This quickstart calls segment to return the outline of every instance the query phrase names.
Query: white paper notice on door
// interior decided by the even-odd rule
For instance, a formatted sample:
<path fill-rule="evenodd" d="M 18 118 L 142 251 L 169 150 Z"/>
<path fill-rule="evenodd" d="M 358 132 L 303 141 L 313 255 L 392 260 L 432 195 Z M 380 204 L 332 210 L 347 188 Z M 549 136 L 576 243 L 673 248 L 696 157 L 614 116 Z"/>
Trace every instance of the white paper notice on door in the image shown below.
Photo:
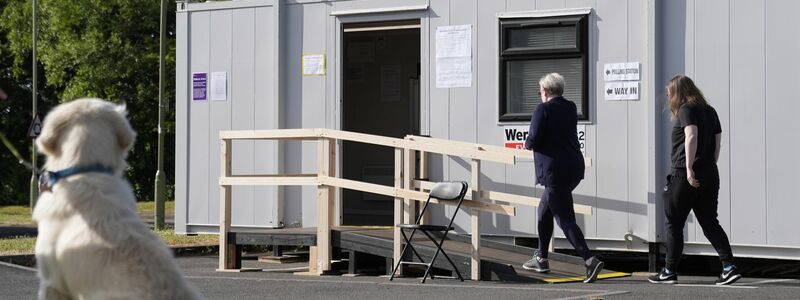
<path fill-rule="evenodd" d="M 459 25 L 455 26 L 443 26 L 437 27 L 436 40 L 436 88 L 470 87 L 472 83 L 471 61 L 472 57 L 471 48 L 471 34 L 472 30 L 471 25 Z"/>
<path fill-rule="evenodd" d="M 227 85 L 226 72 L 211 72 L 211 101 L 227 101 Z"/>

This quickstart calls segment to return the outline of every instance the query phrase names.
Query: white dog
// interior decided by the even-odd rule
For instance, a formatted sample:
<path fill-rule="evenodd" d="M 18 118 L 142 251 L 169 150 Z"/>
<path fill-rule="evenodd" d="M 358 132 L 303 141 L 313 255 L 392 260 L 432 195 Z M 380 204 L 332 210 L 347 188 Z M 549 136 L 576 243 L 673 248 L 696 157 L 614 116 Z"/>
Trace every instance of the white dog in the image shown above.
<path fill-rule="evenodd" d="M 171 253 L 160 239 L 152 234 L 136 213 L 134 196 L 129 185 L 121 176 L 126 167 L 125 158 L 135 139 L 135 134 L 127 120 L 125 108 L 99 99 L 81 99 L 60 105 L 52 110 L 45 119 L 41 134 L 36 140 L 41 152 L 48 157 L 45 166 L 50 182 L 44 182 L 43 190 L 32 215 L 38 224 L 38 236 L 35 249 L 40 280 L 39 298 L 46 299 L 199 299 L 200 295 L 184 279 Z"/>

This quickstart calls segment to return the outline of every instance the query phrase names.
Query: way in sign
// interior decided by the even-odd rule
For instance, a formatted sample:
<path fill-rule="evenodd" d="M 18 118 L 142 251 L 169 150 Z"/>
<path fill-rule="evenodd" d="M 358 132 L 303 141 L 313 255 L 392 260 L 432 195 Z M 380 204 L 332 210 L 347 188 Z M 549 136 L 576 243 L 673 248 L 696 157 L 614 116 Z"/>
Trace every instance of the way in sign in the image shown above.
<path fill-rule="evenodd" d="M 639 100 L 639 93 L 640 89 L 638 80 L 631 82 L 614 82 L 606 83 L 605 90 L 606 95 L 605 96 L 606 100 Z"/>
<path fill-rule="evenodd" d="M 610 94 L 625 95 L 634 94 L 638 94 L 638 88 L 636 87 L 616 87 L 618 88 L 609 89 L 607 90 L 607 94 L 612 95 Z"/>

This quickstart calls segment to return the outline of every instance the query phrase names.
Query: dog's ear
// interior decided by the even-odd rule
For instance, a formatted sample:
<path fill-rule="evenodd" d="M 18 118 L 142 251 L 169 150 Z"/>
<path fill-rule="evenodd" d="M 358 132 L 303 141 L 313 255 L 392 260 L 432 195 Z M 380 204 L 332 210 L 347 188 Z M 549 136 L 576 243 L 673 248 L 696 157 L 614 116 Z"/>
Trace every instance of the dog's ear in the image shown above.
<path fill-rule="evenodd" d="M 41 133 L 36 139 L 36 144 L 42 153 L 52 156 L 57 156 L 61 153 L 58 147 L 59 143 L 59 138 L 66 123 L 62 120 L 54 119 L 48 115 L 44 121 Z"/>
<path fill-rule="evenodd" d="M 127 111 L 125 103 L 116 106 L 115 111 L 118 115 L 118 117 L 113 118 L 114 129 L 117 140 L 120 148 L 127 151 L 131 148 L 134 142 L 136 134 L 131 127 L 127 119 Z"/>

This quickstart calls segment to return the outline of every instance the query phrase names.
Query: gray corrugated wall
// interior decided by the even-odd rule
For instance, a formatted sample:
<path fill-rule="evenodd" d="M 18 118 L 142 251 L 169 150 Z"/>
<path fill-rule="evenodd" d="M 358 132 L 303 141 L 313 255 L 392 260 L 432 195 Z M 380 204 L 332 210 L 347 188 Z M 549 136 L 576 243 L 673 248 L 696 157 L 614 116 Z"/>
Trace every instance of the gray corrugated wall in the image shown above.
<path fill-rule="evenodd" d="M 219 130 L 244 129 L 271 129 L 274 81 L 273 74 L 274 33 L 272 29 L 274 17 L 271 2 L 246 1 L 245 7 L 232 9 L 186 10 L 178 13 L 178 53 L 176 79 L 178 83 L 177 104 L 176 207 L 176 227 L 179 232 L 205 230 L 186 227 L 219 224 L 219 187 L 217 180 L 219 173 Z M 273 198 L 275 187 L 237 187 L 233 188 L 232 216 L 234 225 L 259 226 L 279 226 L 275 218 L 277 205 Z M 234 141 L 232 170 L 233 174 L 276 173 L 276 156 L 272 141 Z M 210 101 L 210 87 L 206 101 L 192 101 L 191 76 L 192 72 L 207 72 L 210 85 L 211 72 L 223 71 L 227 73 L 227 101 Z M 218 7 L 224 3 L 201 4 Z"/>
<path fill-rule="evenodd" d="M 587 169 L 586 178 L 576 190 L 576 202 L 597 207 L 594 216 L 578 216 L 578 221 L 588 237 L 621 240 L 626 232 L 631 232 L 644 237 L 648 236 L 647 195 L 647 99 L 629 102 L 609 102 L 598 98 L 604 87 L 603 78 L 596 72 L 606 63 L 633 61 L 644 62 L 646 52 L 645 33 L 646 1 L 462 1 L 432 0 L 430 4 L 429 44 L 434 45 L 436 26 L 473 24 L 473 63 L 474 85 L 469 88 L 437 89 L 432 87 L 430 91 L 430 134 L 435 137 L 497 145 L 502 144 L 502 128 L 497 121 L 497 47 L 498 39 L 497 12 L 592 7 L 594 15 L 590 24 L 591 54 L 589 63 L 592 119 L 586 126 L 588 135 L 587 156 L 593 158 L 595 166 Z M 529 161 L 513 166 L 484 163 L 484 183 L 492 190 L 539 196 L 542 191 L 533 188 L 533 166 Z M 535 208 L 519 205 L 517 217 L 483 215 L 482 231 L 489 234 L 533 235 L 536 231 Z M 467 180 L 469 162 L 461 159 L 443 161 L 444 176 L 450 179 Z M 465 213 L 457 219 L 458 229 L 469 230 L 468 220 Z M 431 46 L 430 55 L 435 56 L 435 47 Z M 435 65 L 430 65 L 430 72 L 435 72 Z M 428 84 L 435 86 L 433 77 Z"/>
<path fill-rule="evenodd" d="M 647 111 L 648 101 L 664 101 L 662 86 L 673 74 L 684 73 L 694 77 L 720 115 L 724 130 L 721 163 L 720 219 L 735 244 L 799 246 L 800 236 L 791 232 L 798 193 L 793 187 L 800 180 L 796 134 L 799 124 L 790 120 L 798 106 L 792 88 L 798 85 L 798 21 L 792 14 L 799 8 L 795 1 L 658 1 L 657 80 L 654 93 L 643 94 L 641 101 L 611 102 L 602 99 L 603 80 L 598 71 L 605 63 L 641 61 L 643 74 L 652 66 L 646 65 L 646 1 L 559 0 L 555 1 L 512 0 L 502 1 L 459 0 L 375 1 L 358 0 L 326 2 L 288 0 L 285 10 L 283 56 L 286 128 L 338 127 L 336 67 L 336 18 L 329 13 L 336 10 L 407 6 L 428 2 L 427 19 L 423 18 L 423 63 L 429 61 L 423 73 L 422 94 L 423 130 L 435 137 L 497 145 L 502 143 L 502 128 L 497 122 L 497 12 L 583 7 L 593 8 L 590 26 L 590 96 L 591 122 L 587 124 L 587 156 L 595 160 L 576 192 L 576 202 L 597 207 L 594 215 L 577 217 L 588 238 L 620 240 L 626 232 L 653 239 L 647 213 L 648 158 L 649 149 L 647 125 L 649 118 L 657 119 L 661 141 L 666 146 L 670 126 L 667 115 Z M 184 168 L 178 161 L 177 170 L 190 169 L 182 179 L 179 172 L 176 182 L 188 184 L 188 189 L 175 191 L 178 198 L 184 193 L 189 201 L 186 211 L 189 223 L 217 223 L 218 188 L 216 183 L 218 148 L 215 129 L 262 127 L 259 115 L 230 119 L 232 111 L 246 109 L 232 103 L 178 104 L 177 108 L 186 112 L 191 122 L 187 129 L 178 124 L 178 150 L 188 155 Z M 238 46 L 256 47 L 255 54 L 270 52 L 269 37 L 247 42 L 246 37 L 231 34 L 232 26 L 251 26 L 251 12 L 242 11 L 197 11 L 186 17 L 188 40 L 178 37 L 178 48 L 185 44 L 189 71 L 228 69 L 231 84 L 236 73 L 254 73 L 255 81 L 235 82 L 230 96 L 257 99 L 269 97 L 269 85 L 274 81 L 264 69 L 275 65 L 264 56 L 255 55 L 255 69 L 232 57 L 253 52 L 247 49 L 227 48 L 218 45 L 230 38 Z M 435 27 L 464 24 L 473 25 L 473 86 L 469 88 L 435 89 Z M 539 196 L 542 191 L 533 188 L 533 166 L 523 162 L 516 166 L 484 163 L 483 183 L 492 190 Z M 488 234 L 535 235 L 535 209 L 519 205 L 516 218 L 483 214 L 482 230 Z M 315 188 L 287 188 L 285 210 L 287 225 L 315 226 Z M 316 145 L 308 142 L 290 142 L 286 147 L 286 173 L 316 172 Z M 238 189 L 234 208 L 235 224 L 259 223 L 260 205 L 251 190 Z M 467 180 L 468 161 L 434 158 L 430 177 Z M 327 53 L 329 75 L 322 77 L 301 77 L 299 63 L 302 53 Z M 254 34 L 258 37 L 272 15 L 267 6 L 256 11 Z M 689 242 L 707 243 L 693 217 L 686 228 Z M 250 156 L 262 154 L 257 145 L 236 145 L 235 150 Z M 178 86 L 190 86 L 190 73 L 177 76 Z M 456 223 L 460 229 L 469 230 L 465 214 Z M 668 166 L 668 155 L 656 158 L 662 168 Z M 247 162 L 237 162 L 234 170 L 246 171 Z M 256 94 L 235 93 L 252 85 Z M 188 100 L 189 87 L 177 95 Z M 238 209 L 252 207 L 253 215 Z M 208 174 L 206 178 L 188 174 Z M 269 164 L 253 167 L 260 170 Z"/>
<path fill-rule="evenodd" d="M 665 1 L 665 63 L 661 74 L 666 81 L 675 73 L 685 73 L 693 78 L 719 113 L 723 129 L 722 150 L 720 156 L 720 168 L 722 180 L 719 209 L 721 223 L 730 236 L 732 244 L 749 245 L 800 246 L 800 235 L 790 229 L 796 227 L 795 214 L 800 196 L 796 187 L 800 180 L 800 158 L 796 155 L 800 150 L 796 135 L 800 129 L 795 116 L 800 106 L 796 100 L 796 89 L 800 81 L 800 59 L 796 56 L 800 51 L 800 23 L 795 15 L 800 9 L 798 1 L 730 1 L 726 0 L 706 1 L 688 0 L 684 1 Z M 693 216 L 688 225 L 688 241 L 707 242 Z"/>

